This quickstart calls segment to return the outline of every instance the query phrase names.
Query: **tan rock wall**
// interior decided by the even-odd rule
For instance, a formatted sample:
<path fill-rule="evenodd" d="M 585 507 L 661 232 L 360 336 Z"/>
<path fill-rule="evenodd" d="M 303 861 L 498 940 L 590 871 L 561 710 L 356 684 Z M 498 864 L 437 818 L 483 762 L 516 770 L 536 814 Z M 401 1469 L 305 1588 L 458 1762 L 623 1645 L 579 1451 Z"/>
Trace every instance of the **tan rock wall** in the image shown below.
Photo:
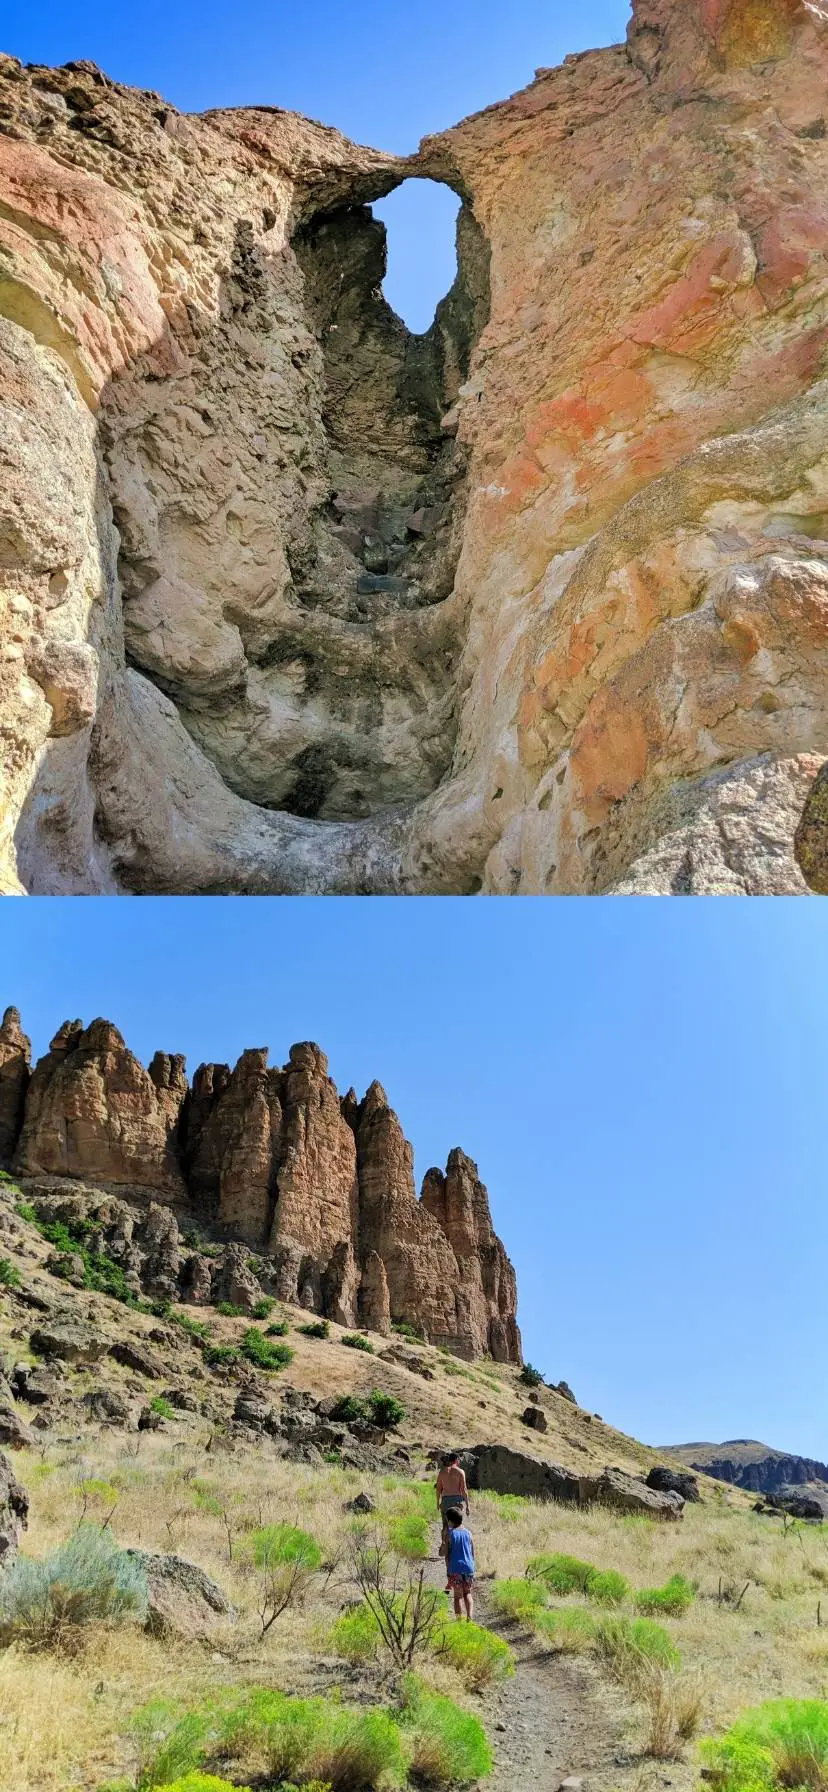
<path fill-rule="evenodd" d="M 429 1339 L 471 1357 L 488 1353 L 502 1361 L 521 1361 L 515 1273 L 492 1226 L 488 1197 L 472 1161 L 459 1151 L 451 1152 L 447 1174 L 429 1171 L 420 1201 L 414 1187 L 412 1150 L 380 1084 L 374 1083 L 361 1104 L 352 1091 L 341 1100 L 317 1044 L 294 1045 L 284 1069 L 269 1067 L 266 1049 L 246 1050 L 232 1072 L 224 1065 L 200 1066 L 190 1089 L 183 1057 L 158 1052 L 147 1073 L 109 1022 L 66 1022 L 28 1079 L 28 1046 L 16 1010 L 8 1010 L 0 1032 L 0 1115 L 10 1136 L 6 1157 L 23 1177 L 49 1177 L 65 1202 L 74 1181 L 84 1201 L 97 1187 L 96 1205 L 112 1225 L 110 1248 L 131 1274 L 139 1266 L 133 1250 L 134 1216 L 114 1195 L 143 1196 L 149 1208 L 141 1227 L 141 1276 L 152 1293 L 169 1297 L 178 1286 L 188 1299 L 227 1299 L 251 1309 L 262 1290 L 248 1263 L 251 1249 L 261 1257 L 273 1292 L 342 1323 L 388 1334 L 395 1320 L 415 1325 Z M 221 1263 L 184 1253 L 179 1232 L 188 1224 L 227 1243 Z"/>
<path fill-rule="evenodd" d="M 0 287 L 0 433 L 7 472 L 0 522 L 2 876 L 8 890 L 589 892 L 616 889 L 805 893 L 792 842 L 804 791 L 828 750 L 825 655 L 828 141 L 825 132 L 828 12 L 821 0 L 637 0 L 626 45 L 567 59 L 520 93 L 395 160 L 289 114 L 254 108 L 191 119 L 80 64 L 52 72 L 0 63 L 5 111 L 0 156 L 4 273 Z M 411 174 L 446 180 L 464 195 L 459 285 L 420 348 L 376 295 L 383 243 L 364 205 Z M 421 513 L 435 519 L 433 540 L 408 526 Z"/>

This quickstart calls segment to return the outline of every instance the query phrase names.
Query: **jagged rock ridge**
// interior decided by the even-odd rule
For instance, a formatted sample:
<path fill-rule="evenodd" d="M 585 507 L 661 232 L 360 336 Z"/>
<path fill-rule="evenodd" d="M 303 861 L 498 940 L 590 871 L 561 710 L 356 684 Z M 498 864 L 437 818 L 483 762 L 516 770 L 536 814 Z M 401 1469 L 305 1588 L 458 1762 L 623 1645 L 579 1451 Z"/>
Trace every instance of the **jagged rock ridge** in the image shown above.
<path fill-rule="evenodd" d="M 55 1184 L 68 1180 L 124 1198 L 104 1205 L 110 1251 L 156 1295 L 229 1300 L 249 1307 L 265 1289 L 345 1324 L 388 1333 L 393 1322 L 408 1321 L 428 1339 L 470 1357 L 488 1353 L 501 1362 L 521 1361 L 515 1273 L 492 1226 L 488 1198 L 474 1163 L 460 1150 L 451 1151 L 446 1171 L 430 1170 L 417 1200 L 412 1150 L 379 1082 L 359 1102 L 353 1090 L 341 1099 L 328 1073 L 326 1055 L 314 1044 L 295 1045 L 284 1068 L 269 1067 L 267 1050 L 245 1051 L 236 1066 L 202 1065 L 189 1086 L 183 1057 L 158 1052 L 145 1070 L 107 1020 L 65 1022 L 33 1070 L 18 1011 L 9 1008 L 0 1027 L 0 1124 L 4 1125 L 2 1160 L 24 1179 Z M 220 1264 L 182 1245 L 179 1219 L 193 1222 L 229 1243 Z"/>
<path fill-rule="evenodd" d="M 719 1445 L 702 1443 L 673 1446 L 663 1452 L 714 1478 L 756 1493 L 774 1494 L 792 1487 L 803 1487 L 821 1483 L 828 1485 L 828 1464 L 777 1450 L 754 1440 L 729 1440 Z"/>
<path fill-rule="evenodd" d="M 341 134 L 266 105 L 185 117 L 155 95 L 119 87 L 88 62 L 50 70 L 0 58 L 0 637 L 0 888 L 38 892 L 807 893 L 793 835 L 828 744 L 828 471 L 825 464 L 828 198 L 827 0 L 635 0 L 627 42 L 541 71 L 525 91 L 396 158 L 349 143 Z M 413 175 L 444 181 L 462 197 L 458 280 L 426 338 L 412 338 L 381 297 L 384 245 L 369 203 Z M 799 837 L 801 866 L 814 888 L 826 888 L 824 787 Z"/>

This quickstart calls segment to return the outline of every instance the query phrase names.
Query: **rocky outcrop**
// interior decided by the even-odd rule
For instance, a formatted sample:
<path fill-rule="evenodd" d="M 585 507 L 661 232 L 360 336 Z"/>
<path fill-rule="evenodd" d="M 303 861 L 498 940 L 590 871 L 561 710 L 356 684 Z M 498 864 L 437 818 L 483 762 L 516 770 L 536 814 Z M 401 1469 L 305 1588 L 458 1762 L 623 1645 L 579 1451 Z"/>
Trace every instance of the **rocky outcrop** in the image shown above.
<path fill-rule="evenodd" d="M 21 1130 L 26 1093 L 29 1081 L 31 1049 L 29 1040 L 22 1031 L 19 1011 L 12 1006 L 5 1010 L 0 1028 L 0 1167 L 9 1162 Z"/>
<path fill-rule="evenodd" d="M 688 1465 L 716 1479 L 752 1492 L 771 1494 L 783 1491 L 790 1487 L 803 1487 L 815 1483 L 828 1483 L 828 1464 L 773 1450 L 762 1444 L 746 1440 L 738 1440 L 720 1445 L 700 1444 L 674 1447 L 673 1454 Z"/>
<path fill-rule="evenodd" d="M 90 1225 L 99 1251 L 125 1275 L 127 1288 L 159 1300 L 226 1302 L 250 1312 L 266 1294 L 305 1306 L 345 1326 L 361 1325 L 387 1336 L 396 1321 L 407 1321 L 430 1341 L 471 1357 L 487 1354 L 504 1363 L 521 1361 L 515 1274 L 492 1224 L 487 1192 L 470 1157 L 455 1149 L 445 1171 L 429 1170 L 418 1201 L 414 1183 L 412 1150 L 380 1084 L 374 1082 L 361 1103 L 352 1092 L 340 1099 L 319 1046 L 294 1045 L 285 1068 L 269 1067 L 266 1049 L 246 1050 L 236 1067 L 200 1066 L 189 1089 L 183 1058 L 158 1053 L 146 1072 L 109 1022 L 64 1024 L 27 1085 L 12 1161 L 43 1221 L 61 1220 L 73 1241 L 88 1245 Z M 62 1249 L 52 1268 L 81 1287 L 86 1275 L 83 1257 Z M 225 1246 L 221 1253 L 186 1245 L 189 1227 Z"/>
<path fill-rule="evenodd" d="M 17 1481 L 7 1457 L 0 1451 L 0 1569 L 11 1560 L 16 1551 L 22 1532 L 26 1528 L 29 1503 L 27 1494 Z"/>
<path fill-rule="evenodd" d="M 584 1476 L 542 1459 L 533 1457 L 499 1444 L 484 1444 L 470 1448 L 462 1457 L 470 1490 L 496 1492 L 583 1506 L 602 1504 L 624 1512 L 635 1513 L 657 1520 L 674 1521 L 682 1517 L 684 1500 L 676 1491 L 662 1492 L 653 1490 L 643 1481 L 615 1468 L 606 1468 L 601 1475 Z"/>
<path fill-rule="evenodd" d="M 182 1060 L 158 1054 L 148 1072 L 127 1048 L 118 1030 L 107 1021 L 97 1020 L 85 1029 L 80 1021 L 64 1023 L 53 1040 L 48 1054 L 37 1063 L 27 1089 L 23 1125 L 14 1160 L 16 1169 L 79 1177 L 85 1180 L 157 1190 L 170 1195 L 184 1195 L 183 1181 L 176 1160 L 176 1135 L 179 1115 L 186 1091 Z"/>
<path fill-rule="evenodd" d="M 828 16 L 823 0 L 635 0 L 627 43 L 544 68 L 527 90 L 423 144 L 415 157 L 388 157 L 276 108 L 240 108 L 199 118 L 113 82 L 88 62 L 51 70 L 1 62 L 0 200 L 3 493 L 0 502 L 0 886 L 10 890 L 180 892 L 804 893 L 823 884 L 808 830 L 793 844 L 804 802 L 828 748 L 828 488 L 825 469 L 828 169 L 824 135 Z M 458 280 L 426 338 L 412 338 L 382 300 L 383 234 L 367 207 L 410 175 L 441 180 L 462 195 Z"/>

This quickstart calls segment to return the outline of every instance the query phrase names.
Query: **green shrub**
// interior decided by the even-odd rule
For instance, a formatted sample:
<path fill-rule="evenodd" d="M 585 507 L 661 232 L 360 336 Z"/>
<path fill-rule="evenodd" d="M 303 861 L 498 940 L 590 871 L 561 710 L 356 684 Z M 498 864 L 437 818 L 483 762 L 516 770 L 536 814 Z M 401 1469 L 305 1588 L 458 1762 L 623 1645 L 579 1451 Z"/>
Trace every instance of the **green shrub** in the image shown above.
<path fill-rule="evenodd" d="M 375 1354 L 373 1343 L 363 1333 L 345 1334 L 340 1341 L 344 1346 L 371 1354 Z"/>
<path fill-rule="evenodd" d="M 94 1221 L 82 1218 L 74 1218 L 67 1221 L 42 1222 L 34 1215 L 34 1222 L 39 1233 L 63 1257 L 80 1257 L 83 1267 L 83 1285 L 85 1289 L 107 1295 L 134 1309 L 140 1304 L 138 1298 L 129 1285 L 123 1267 L 108 1256 L 100 1247 L 100 1239 Z M 60 1278 L 66 1271 L 59 1263 L 52 1272 Z"/>
<path fill-rule="evenodd" d="M 285 1523 L 261 1527 L 248 1533 L 243 1543 L 243 1552 L 257 1567 L 274 1566 L 284 1564 L 300 1563 L 310 1570 L 315 1571 L 321 1566 L 322 1552 L 314 1537 L 308 1532 Z"/>
<path fill-rule="evenodd" d="M 21 1280 L 19 1272 L 7 1257 L 0 1257 L 0 1286 L 12 1289 L 20 1286 Z"/>
<path fill-rule="evenodd" d="M 251 1317 L 259 1321 L 263 1321 L 269 1318 L 275 1304 L 274 1300 L 268 1297 L 263 1297 L 255 1303 L 251 1310 Z"/>
<path fill-rule="evenodd" d="M 133 1713 L 128 1728 L 138 1759 L 138 1791 L 175 1784 L 180 1779 L 197 1770 L 213 1726 L 213 1718 L 204 1711 L 181 1712 L 179 1705 L 162 1698 L 154 1698 Z"/>
<path fill-rule="evenodd" d="M 677 1668 L 680 1664 L 680 1653 L 665 1629 L 647 1618 L 629 1619 L 618 1615 L 601 1619 L 596 1628 L 595 1640 L 597 1652 L 611 1672 L 625 1684 L 635 1687 L 648 1667 Z"/>
<path fill-rule="evenodd" d="M 284 1337 L 288 1335 L 289 1331 L 289 1324 L 287 1320 L 282 1319 L 271 1324 L 266 1329 L 266 1336 L 271 1337 Z"/>
<path fill-rule="evenodd" d="M 423 1344 L 426 1342 L 423 1332 L 407 1321 L 394 1321 L 392 1325 L 392 1332 L 413 1343 Z"/>
<path fill-rule="evenodd" d="M 210 1367 L 231 1366 L 238 1364 L 241 1359 L 239 1348 L 229 1344 L 214 1344 L 206 1347 L 204 1354 L 205 1360 Z"/>
<path fill-rule="evenodd" d="M 264 1760 L 269 1778 L 281 1785 L 286 1779 L 323 1781 L 335 1792 L 361 1792 L 365 1789 L 400 1786 L 405 1782 L 407 1762 L 398 1725 L 388 1711 L 377 1708 L 365 1710 L 354 1709 L 323 1698 L 289 1698 L 277 1692 L 261 1689 L 248 1694 L 225 1718 L 221 1730 L 220 1750 L 243 1761 L 249 1753 Z"/>
<path fill-rule="evenodd" d="M 531 1388 L 536 1388 L 544 1383 L 544 1376 L 535 1368 L 531 1364 L 527 1363 L 523 1367 L 518 1378 L 520 1383 L 524 1386 Z"/>
<path fill-rule="evenodd" d="M 177 1412 L 165 1398 L 159 1395 L 151 1399 L 149 1403 L 151 1411 L 166 1420 L 176 1420 L 178 1416 Z"/>
<path fill-rule="evenodd" d="M 319 1340 L 327 1340 L 330 1335 L 330 1323 L 326 1318 L 297 1327 L 300 1333 L 309 1338 Z"/>
<path fill-rule="evenodd" d="M 548 1591 L 561 1595 L 586 1592 L 589 1581 L 596 1572 L 591 1564 L 565 1554 L 544 1554 L 532 1558 L 527 1566 L 526 1573 L 529 1580 L 542 1580 Z"/>
<path fill-rule="evenodd" d="M 331 1416 L 334 1421 L 345 1423 L 367 1423 L 369 1418 L 369 1409 L 365 1399 L 352 1395 L 344 1395 L 336 1404 L 332 1410 Z"/>
<path fill-rule="evenodd" d="M 555 1652 L 568 1653 L 584 1653 L 594 1646 L 598 1621 L 589 1612 L 580 1608 L 566 1610 L 554 1609 L 539 1609 L 532 1615 L 532 1625 L 538 1636 Z"/>
<path fill-rule="evenodd" d="M 428 1529 L 427 1520 L 417 1512 L 409 1512 L 392 1516 L 387 1522 L 387 1529 L 390 1544 L 397 1554 L 409 1560 L 423 1560 L 429 1555 Z"/>
<path fill-rule="evenodd" d="M 685 1614 L 694 1601 L 696 1589 L 692 1583 L 677 1573 L 661 1587 L 641 1589 L 636 1595 L 635 1603 L 639 1610 L 647 1614 L 660 1614 L 681 1616 Z"/>
<path fill-rule="evenodd" d="M 491 1588 L 489 1599 L 496 1612 L 504 1618 L 528 1622 L 533 1621 L 534 1614 L 545 1606 L 547 1597 L 545 1588 L 536 1582 L 524 1579 L 505 1579 L 495 1581 Z"/>
<path fill-rule="evenodd" d="M 405 1405 L 393 1395 L 375 1389 L 368 1397 L 368 1405 L 371 1421 L 378 1427 L 384 1429 L 394 1429 L 404 1421 L 407 1415 Z"/>
<path fill-rule="evenodd" d="M 701 1743 L 702 1755 L 723 1792 L 754 1792 L 754 1787 L 804 1787 L 819 1792 L 828 1784 L 828 1701 L 777 1699 L 745 1713 L 721 1739 Z"/>
<path fill-rule="evenodd" d="M 211 1335 L 209 1326 L 205 1322 L 192 1319 L 189 1315 L 172 1312 L 171 1319 L 190 1336 L 198 1340 L 207 1340 Z"/>
<path fill-rule="evenodd" d="M 28 1223 L 37 1223 L 37 1214 L 35 1209 L 32 1205 L 22 1200 L 15 1204 L 14 1210 L 17 1216 Z M 3 1181 L 7 1180 L 6 1176 L 2 1176 Z"/>
<path fill-rule="evenodd" d="M 228 1301 L 222 1301 L 217 1304 L 216 1309 L 217 1314 L 223 1317 L 233 1319 L 246 1317 L 246 1313 L 244 1308 L 238 1305 Z"/>
<path fill-rule="evenodd" d="M 242 1336 L 240 1348 L 243 1357 L 261 1369 L 270 1372 L 278 1372 L 292 1361 L 295 1354 L 291 1347 L 283 1343 L 271 1343 L 257 1327 L 249 1327 Z"/>
<path fill-rule="evenodd" d="M 489 1775 L 493 1767 L 493 1759 L 486 1732 L 477 1718 L 462 1710 L 450 1699 L 432 1692 L 413 1676 L 407 1676 L 404 1685 L 404 1705 L 401 1722 L 409 1737 L 413 1753 L 412 1770 L 424 1785 L 440 1788 L 475 1782 Z"/>
<path fill-rule="evenodd" d="M 594 1570 L 588 1579 L 585 1590 L 588 1598 L 595 1603 L 604 1606 L 618 1606 L 631 1594 L 631 1587 L 624 1575 L 615 1570 L 598 1571 Z"/>
<path fill-rule="evenodd" d="M 231 1782 L 197 1771 L 187 1773 L 159 1789 L 159 1792 L 250 1792 L 249 1788 L 237 1787 Z"/>
<path fill-rule="evenodd" d="M 146 1572 L 127 1552 L 119 1549 L 109 1531 L 85 1523 L 52 1555 L 40 1561 L 18 1556 L 0 1580 L 0 1644 L 16 1642 L 32 1648 L 46 1648 L 60 1643 L 69 1644 L 80 1628 L 93 1623 L 118 1622 L 130 1617 L 143 1618 L 147 1604 Z"/>
<path fill-rule="evenodd" d="M 446 1622 L 435 1635 L 433 1646 L 456 1670 L 465 1684 L 475 1690 L 479 1690 L 492 1683 L 513 1676 L 515 1672 L 514 1654 L 508 1644 L 489 1630 L 474 1623 L 459 1624 Z"/>
<path fill-rule="evenodd" d="M 376 1659 L 381 1641 L 380 1631 L 375 1616 L 364 1603 L 340 1614 L 328 1632 L 327 1641 L 334 1653 L 346 1661 L 356 1664 L 363 1663 Z"/>

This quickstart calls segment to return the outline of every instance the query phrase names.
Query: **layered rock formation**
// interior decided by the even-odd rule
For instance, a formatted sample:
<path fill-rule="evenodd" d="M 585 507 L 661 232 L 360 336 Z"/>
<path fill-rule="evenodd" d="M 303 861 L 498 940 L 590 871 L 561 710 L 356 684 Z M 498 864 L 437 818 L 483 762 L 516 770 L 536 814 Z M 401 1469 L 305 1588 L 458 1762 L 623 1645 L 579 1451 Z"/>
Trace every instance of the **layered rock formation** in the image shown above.
<path fill-rule="evenodd" d="M 827 749 L 828 477 L 825 464 L 828 180 L 826 0 L 636 0 L 627 45 L 568 59 L 516 96 L 397 159 L 351 145 L 336 132 L 266 106 L 185 118 L 154 95 L 119 88 L 89 64 L 25 70 L 9 58 L 0 67 L 1 751 L 0 854 L 9 891 L 806 892 L 792 843 L 803 804 Z M 445 181 L 462 196 L 458 281 L 426 338 L 411 338 L 379 296 L 384 239 L 367 206 L 411 175 Z"/>
<path fill-rule="evenodd" d="M 700 1443 L 671 1447 L 672 1455 L 718 1480 L 755 1492 L 769 1494 L 783 1492 L 790 1487 L 810 1486 L 816 1483 L 828 1484 L 828 1465 L 777 1450 L 753 1440 L 734 1440 L 720 1445 Z"/>
<path fill-rule="evenodd" d="M 226 1300 L 249 1309 L 264 1292 L 304 1305 L 342 1324 L 388 1333 L 393 1322 L 408 1321 L 428 1339 L 472 1358 L 487 1353 L 502 1362 L 521 1361 L 515 1273 L 492 1226 L 488 1197 L 474 1164 L 462 1151 L 451 1152 L 446 1173 L 430 1169 L 419 1201 L 415 1192 L 412 1150 L 380 1084 L 374 1083 L 361 1103 L 352 1091 L 340 1099 L 318 1045 L 296 1045 L 284 1069 L 269 1067 L 267 1050 L 245 1051 L 236 1067 L 201 1065 L 189 1087 L 183 1058 L 157 1053 L 147 1072 L 109 1021 L 65 1023 L 27 1081 L 2 1158 L 46 1203 L 41 1217 L 71 1225 L 91 1218 L 105 1240 L 107 1254 L 141 1290 L 163 1299 Z M 184 1245 L 179 1220 L 228 1245 L 219 1259 Z M 14 1010 L 5 1030 L 26 1065 L 30 1054 Z M 105 1192 L 90 1201 L 73 1190 L 73 1182 Z M 71 1262 L 61 1270 L 71 1280 Z"/>

